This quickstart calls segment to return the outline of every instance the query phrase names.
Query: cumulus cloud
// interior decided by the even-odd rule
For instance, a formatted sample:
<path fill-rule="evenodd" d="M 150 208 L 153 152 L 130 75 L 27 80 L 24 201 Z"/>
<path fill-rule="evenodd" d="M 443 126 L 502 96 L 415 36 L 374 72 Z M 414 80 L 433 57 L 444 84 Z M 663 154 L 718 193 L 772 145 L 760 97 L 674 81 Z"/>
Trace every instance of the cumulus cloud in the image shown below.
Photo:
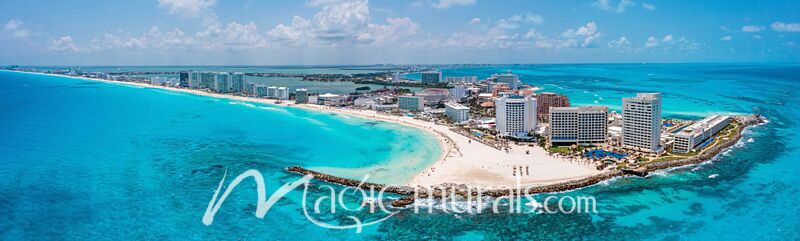
<path fill-rule="evenodd" d="M 774 31 L 781 32 L 800 32 L 800 23 L 790 23 L 778 22 L 774 22 L 771 26 L 771 27 Z"/>
<path fill-rule="evenodd" d="M 651 48 L 659 46 L 659 42 L 654 36 L 650 36 L 647 40 L 645 44 L 646 49 L 647 48 Z"/>
<path fill-rule="evenodd" d="M 4 31 L 14 37 L 19 37 L 21 38 L 26 37 L 30 35 L 30 31 L 29 30 L 25 28 L 24 23 L 21 21 L 12 19 L 7 22 L 4 26 Z"/>
<path fill-rule="evenodd" d="M 415 34 L 419 29 L 419 25 L 407 17 L 393 18 L 386 18 L 386 24 L 380 24 L 372 22 L 367 0 L 342 0 L 338 1 L 328 0 L 320 0 L 308 5 L 321 8 L 310 20 L 299 16 L 294 16 L 291 24 L 287 25 L 281 23 L 266 33 L 270 40 L 281 41 L 292 46 L 349 46 L 359 44 L 380 44 L 394 41 L 403 36 Z"/>
<path fill-rule="evenodd" d="M 620 39 L 610 41 L 607 45 L 610 48 L 621 48 L 632 45 L 631 44 L 629 40 L 628 40 L 626 36 L 623 36 L 619 38 Z"/>
<path fill-rule="evenodd" d="M 525 15 L 517 14 L 505 19 L 500 19 L 497 23 L 497 27 L 505 29 L 515 29 L 519 27 L 524 24 L 541 24 L 544 22 L 544 18 L 541 15 L 532 13 L 526 13 Z"/>
<path fill-rule="evenodd" d="M 63 36 L 55 39 L 51 39 L 48 45 L 47 49 L 54 52 L 65 53 L 75 53 L 81 51 L 73 41 L 71 36 Z"/>
<path fill-rule="evenodd" d="M 537 40 L 535 44 L 535 48 L 554 48 L 558 49 L 563 48 L 571 48 L 580 47 L 585 48 L 594 46 L 595 41 L 602 36 L 602 33 L 600 32 L 596 23 L 593 21 L 577 28 L 577 30 L 573 29 L 568 29 L 561 33 L 558 38 L 549 38 L 543 37 Z"/>
<path fill-rule="evenodd" d="M 746 32 L 750 33 L 755 32 L 759 32 L 763 30 L 764 28 L 763 26 L 749 25 L 745 25 L 747 26 L 743 26 L 741 29 L 742 32 Z"/>
<path fill-rule="evenodd" d="M 467 6 L 472 5 L 476 3 L 476 0 L 440 0 L 436 1 L 432 1 L 431 3 L 431 7 L 438 9 L 447 9 L 451 7 L 452 6 Z"/>
<path fill-rule="evenodd" d="M 480 24 L 481 23 L 481 19 L 476 17 L 477 18 L 472 18 L 469 22 L 470 25 Z"/>
<path fill-rule="evenodd" d="M 641 5 L 643 9 L 652 11 L 657 9 L 656 8 L 654 5 L 653 5 L 649 3 L 642 3 Z"/>
<path fill-rule="evenodd" d="M 663 37 L 660 40 L 653 36 L 648 37 L 647 41 L 645 43 L 644 48 L 654 48 L 658 47 L 666 49 L 694 50 L 695 50 L 700 48 L 700 44 L 694 41 L 689 40 L 685 37 L 681 37 L 676 40 L 673 35 L 668 34 Z"/>
<path fill-rule="evenodd" d="M 621 0 L 615 3 L 611 1 L 614 1 L 612 0 L 596 0 L 596 1 L 592 3 L 592 6 L 599 9 L 616 13 L 623 13 L 626 9 L 628 7 L 636 5 L 633 1 L 629 0 Z"/>
<path fill-rule="evenodd" d="M 719 39 L 722 41 L 727 41 L 725 42 L 730 41 L 732 40 L 732 38 L 729 34 L 728 36 L 724 36 Z"/>
<path fill-rule="evenodd" d="M 200 48 L 209 49 L 232 49 L 239 50 L 243 49 L 262 48 L 267 47 L 267 41 L 259 32 L 255 23 L 251 22 L 247 24 L 243 24 L 235 22 L 230 22 L 224 26 L 218 25 L 213 25 L 209 26 L 203 31 L 196 34 L 196 37 L 201 44 Z"/>

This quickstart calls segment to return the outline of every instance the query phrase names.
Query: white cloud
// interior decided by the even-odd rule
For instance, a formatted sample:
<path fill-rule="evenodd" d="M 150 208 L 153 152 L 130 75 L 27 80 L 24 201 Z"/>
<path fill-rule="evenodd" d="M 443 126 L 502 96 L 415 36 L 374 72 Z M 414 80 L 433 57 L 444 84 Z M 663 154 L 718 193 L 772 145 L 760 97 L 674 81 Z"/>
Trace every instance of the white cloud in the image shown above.
<path fill-rule="evenodd" d="M 647 41 L 645 43 L 644 48 L 652 48 L 659 47 L 665 49 L 671 49 L 676 48 L 682 50 L 695 50 L 700 48 L 700 46 L 697 42 L 691 41 L 685 37 L 681 37 L 676 40 L 671 34 L 667 34 L 660 40 L 652 36 L 648 37 Z"/>
<path fill-rule="evenodd" d="M 197 16 L 201 14 L 208 13 L 209 9 L 216 3 L 216 0 L 158 0 L 159 6 L 168 9 L 170 14 L 176 14 L 180 15 L 193 17 Z"/>
<path fill-rule="evenodd" d="M 756 40 L 764 39 L 763 38 L 763 37 L 759 35 L 753 35 L 752 38 Z"/>
<path fill-rule="evenodd" d="M 476 0 L 437 0 L 439 1 L 434 1 L 431 3 L 431 7 L 438 9 L 447 9 L 451 7 L 452 6 L 467 6 L 472 5 L 476 3 Z"/>
<path fill-rule="evenodd" d="M 419 26 L 408 17 L 386 18 L 386 24 L 373 23 L 370 17 L 370 11 L 367 0 L 323 0 L 314 2 L 312 6 L 321 7 L 320 11 L 316 13 L 312 19 L 308 19 L 298 16 L 293 17 L 292 23 L 288 26 L 281 23 L 266 33 L 269 38 L 276 41 L 281 41 L 294 46 L 302 45 L 319 47 L 328 46 L 347 46 L 359 44 L 380 44 L 394 41 L 401 37 L 414 34 L 419 30 Z"/>
<path fill-rule="evenodd" d="M 71 37 L 72 36 L 62 36 L 62 37 L 55 39 L 51 39 L 50 43 L 48 45 L 48 50 L 55 52 L 63 53 L 67 53 L 72 52 L 72 53 L 79 52 L 82 50 L 76 46 L 73 41 Z"/>
<path fill-rule="evenodd" d="M 243 24 L 235 22 L 231 22 L 225 25 L 214 24 L 208 26 L 203 30 L 194 34 L 188 34 L 180 29 L 176 29 L 166 32 L 162 32 L 158 26 L 153 26 L 145 33 L 138 35 L 122 32 L 105 34 L 102 38 L 98 38 L 92 39 L 89 46 L 85 48 L 77 48 L 89 51 L 164 51 L 187 50 L 239 50 L 264 48 L 268 47 L 266 37 L 259 33 L 258 29 L 254 23 Z"/>
<path fill-rule="evenodd" d="M 595 41 L 603 35 L 599 30 L 596 23 L 593 21 L 577 28 L 577 30 L 572 29 L 568 29 L 561 33 L 558 38 L 550 38 L 542 37 L 537 40 L 535 44 L 535 48 L 554 48 L 558 49 L 563 48 L 573 48 L 578 47 L 585 48 L 594 46 Z"/>
<path fill-rule="evenodd" d="M 591 5 L 597 8 L 603 10 L 612 12 L 617 13 L 623 13 L 626 9 L 628 7 L 636 5 L 633 1 L 629 0 L 621 0 L 617 2 L 615 5 L 612 1 L 614 0 L 597 0 Z"/>
<path fill-rule="evenodd" d="M 533 24 L 541 24 L 544 22 L 544 18 L 540 15 L 538 14 L 526 13 L 525 20 L 526 23 Z"/>
<path fill-rule="evenodd" d="M 296 42 L 300 40 L 303 35 L 307 34 L 308 29 L 310 26 L 310 21 L 303 18 L 299 16 L 294 16 L 291 24 L 288 26 L 281 24 L 279 24 L 274 28 L 268 32 L 267 31 L 267 36 L 273 39 L 280 41 Z"/>
<path fill-rule="evenodd" d="M 205 30 L 196 34 L 196 37 L 202 45 L 200 47 L 207 49 L 244 49 L 263 48 L 267 47 L 267 41 L 259 32 L 255 23 L 251 22 L 247 24 L 242 24 L 235 22 L 231 22 L 224 26 L 216 25 L 208 26 Z"/>
<path fill-rule="evenodd" d="M 610 48 L 622 48 L 628 46 L 630 46 L 631 43 L 630 42 L 625 35 L 619 38 L 620 39 L 610 41 L 607 45 Z"/>
<path fill-rule="evenodd" d="M 470 25 L 480 24 L 481 23 L 481 19 L 476 17 L 477 18 L 472 18 L 469 22 Z"/>
<path fill-rule="evenodd" d="M 651 48 L 659 46 L 659 42 L 655 37 L 651 36 L 647 39 L 647 40 L 645 44 L 646 49 L 647 48 Z"/>
<path fill-rule="evenodd" d="M 4 26 L 4 31 L 14 37 L 19 37 L 21 38 L 26 37 L 30 35 L 30 31 L 24 27 L 24 23 L 21 21 L 12 19 L 7 22 Z"/>
<path fill-rule="evenodd" d="M 750 25 L 746 25 L 741 28 L 741 31 L 750 33 L 755 32 L 759 32 L 763 30 L 765 28 L 762 26 Z"/>
<path fill-rule="evenodd" d="M 732 38 L 729 34 L 728 36 L 724 36 L 721 38 L 719 39 L 722 41 L 731 41 L 732 39 Z"/>
<path fill-rule="evenodd" d="M 654 5 L 647 3 L 642 3 L 641 5 L 645 10 L 649 10 L 651 11 L 656 10 L 656 7 Z"/>
<path fill-rule="evenodd" d="M 771 26 L 771 27 L 774 31 L 783 32 L 800 32 L 800 23 L 790 23 L 778 22 L 774 22 Z"/>
<path fill-rule="evenodd" d="M 540 14 L 527 13 L 524 15 L 516 14 L 508 18 L 500 19 L 497 23 L 497 27 L 505 29 L 515 29 L 519 27 L 523 24 L 542 24 L 544 21 L 544 19 Z"/>

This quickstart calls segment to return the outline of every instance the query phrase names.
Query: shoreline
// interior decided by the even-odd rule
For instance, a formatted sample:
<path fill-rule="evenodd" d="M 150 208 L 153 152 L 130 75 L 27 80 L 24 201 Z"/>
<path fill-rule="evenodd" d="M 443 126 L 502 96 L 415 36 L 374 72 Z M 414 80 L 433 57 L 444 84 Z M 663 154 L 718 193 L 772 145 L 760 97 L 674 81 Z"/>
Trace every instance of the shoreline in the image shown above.
<path fill-rule="evenodd" d="M 564 158 L 551 156 L 542 147 L 512 145 L 505 151 L 492 147 L 450 130 L 450 127 L 405 116 L 390 115 L 371 110 L 340 108 L 310 104 L 297 104 L 293 101 L 285 100 L 277 104 L 278 100 L 214 93 L 201 90 L 161 86 L 144 83 L 119 81 L 36 72 L 10 71 L 15 72 L 102 82 L 122 85 L 165 90 L 215 98 L 300 108 L 305 110 L 346 115 L 371 120 L 403 125 L 423 131 L 435 137 L 441 148 L 438 158 L 423 170 L 410 177 L 406 183 L 399 184 L 378 184 L 387 186 L 428 187 L 455 185 L 463 185 L 484 188 L 490 190 L 510 190 L 519 183 L 522 187 L 531 187 L 544 192 L 553 192 L 568 191 L 592 185 L 618 176 L 633 175 L 645 176 L 652 171 L 680 166 L 686 166 L 701 163 L 717 155 L 720 150 L 727 148 L 734 144 L 719 146 L 714 154 L 704 154 L 702 158 L 683 159 L 646 165 L 635 170 L 608 170 L 598 171 L 590 164 Z M 741 137 L 741 132 L 754 123 L 746 123 L 736 135 L 737 142 Z M 312 171 L 321 176 L 328 176 L 332 179 L 347 179 Z M 291 167 L 297 170 L 310 170 L 299 167 Z"/>
<path fill-rule="evenodd" d="M 278 100 L 214 93 L 201 90 L 161 86 L 144 83 L 119 81 L 46 73 L 18 71 L 10 71 L 15 72 L 69 78 L 147 88 L 152 88 L 215 98 L 300 108 L 307 110 L 347 115 L 370 120 L 398 124 L 418 129 L 435 137 L 442 149 L 438 158 L 421 171 L 409 177 L 403 185 L 412 186 L 430 186 L 451 183 L 456 183 L 489 188 L 505 188 L 515 185 L 518 174 L 522 175 L 521 182 L 525 185 L 545 185 L 568 182 L 602 173 L 589 164 L 548 155 L 544 149 L 539 147 L 519 146 L 512 145 L 507 152 L 470 139 L 449 129 L 450 127 L 405 116 L 388 115 L 377 111 L 330 107 L 312 104 L 297 104 L 293 101 L 282 101 L 276 104 Z M 527 172 L 524 176 L 521 172 L 524 167 Z M 315 167 L 321 170 L 325 167 Z"/>
<path fill-rule="evenodd" d="M 316 178 L 326 182 L 352 187 L 373 188 L 379 190 L 385 189 L 386 192 L 405 196 L 391 202 L 394 207 L 402 208 L 414 203 L 417 198 L 427 199 L 431 198 L 443 200 L 447 198 L 452 198 L 453 194 L 462 198 L 467 198 L 478 194 L 495 198 L 512 195 L 530 195 L 534 194 L 567 192 L 589 187 L 605 181 L 609 181 L 619 177 L 647 177 L 653 172 L 664 170 L 671 170 L 699 165 L 709 162 L 723 153 L 729 150 L 742 140 L 744 131 L 750 128 L 766 124 L 764 117 L 756 117 L 744 123 L 742 127 L 738 129 L 736 137 L 728 140 L 706 153 L 688 158 L 645 165 L 638 170 L 621 169 L 602 172 L 598 174 L 572 180 L 540 186 L 519 186 L 522 188 L 494 189 L 483 190 L 461 184 L 448 183 L 430 186 L 400 186 L 365 183 L 355 180 L 348 179 L 308 170 L 301 167 L 290 167 L 286 169 L 287 172 L 305 175 L 311 174 Z"/>

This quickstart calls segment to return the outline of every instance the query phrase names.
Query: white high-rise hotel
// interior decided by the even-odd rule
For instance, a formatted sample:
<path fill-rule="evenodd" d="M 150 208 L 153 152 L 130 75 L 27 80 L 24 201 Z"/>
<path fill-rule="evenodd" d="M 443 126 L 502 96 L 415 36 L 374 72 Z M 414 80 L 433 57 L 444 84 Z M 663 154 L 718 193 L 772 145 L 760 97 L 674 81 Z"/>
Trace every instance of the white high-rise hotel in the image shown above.
<path fill-rule="evenodd" d="M 601 144 L 605 143 L 608 134 L 608 107 L 602 106 L 586 106 L 582 107 L 549 107 L 549 118 L 551 127 L 550 132 L 550 141 L 552 145 L 563 144 L 575 144 L 582 145 Z"/>
<path fill-rule="evenodd" d="M 512 96 L 505 96 L 495 99 L 496 117 L 496 129 L 499 136 L 513 136 L 518 137 L 527 136 L 529 132 L 535 130 L 537 123 L 537 113 L 536 109 L 537 105 L 537 100 L 530 96 L 521 96 L 516 95 Z"/>
<path fill-rule="evenodd" d="M 660 145 L 661 117 L 661 93 L 638 93 L 636 97 L 623 98 L 623 125 L 622 130 L 623 134 L 622 141 L 623 147 L 637 150 L 653 152 L 660 152 L 664 148 Z"/>

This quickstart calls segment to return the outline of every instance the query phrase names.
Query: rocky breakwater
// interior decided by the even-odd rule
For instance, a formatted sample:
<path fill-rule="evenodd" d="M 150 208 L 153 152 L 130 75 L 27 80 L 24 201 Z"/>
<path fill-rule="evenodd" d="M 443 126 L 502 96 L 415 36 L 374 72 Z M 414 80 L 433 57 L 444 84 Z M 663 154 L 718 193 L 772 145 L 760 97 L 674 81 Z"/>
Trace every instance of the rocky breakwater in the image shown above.
<path fill-rule="evenodd" d="M 523 189 L 510 188 L 506 189 L 481 189 L 460 184 L 447 183 L 425 187 L 421 186 L 416 187 L 387 185 L 360 181 L 335 176 L 318 172 L 295 166 L 287 168 L 287 171 L 303 175 L 311 175 L 316 179 L 327 182 L 350 187 L 358 187 L 364 189 L 384 190 L 386 192 L 405 196 L 392 202 L 392 205 L 396 207 L 404 207 L 413 203 L 418 199 L 429 199 L 440 200 L 454 196 L 465 199 L 469 197 L 500 197 L 512 195 L 529 195 L 541 193 L 547 193 L 567 191 L 589 186 L 593 185 L 605 180 L 624 175 L 621 171 L 617 170 L 608 171 L 595 175 L 559 183 L 540 186 L 530 186 Z"/>
<path fill-rule="evenodd" d="M 286 171 L 303 175 L 312 175 L 315 179 L 344 186 L 355 187 L 363 189 L 385 190 L 385 192 L 397 194 L 402 195 L 409 195 L 413 194 L 413 188 L 406 186 L 398 186 L 381 184 L 368 182 L 364 182 L 356 180 L 345 178 L 335 176 L 314 171 L 303 168 L 298 166 L 288 167 Z"/>

